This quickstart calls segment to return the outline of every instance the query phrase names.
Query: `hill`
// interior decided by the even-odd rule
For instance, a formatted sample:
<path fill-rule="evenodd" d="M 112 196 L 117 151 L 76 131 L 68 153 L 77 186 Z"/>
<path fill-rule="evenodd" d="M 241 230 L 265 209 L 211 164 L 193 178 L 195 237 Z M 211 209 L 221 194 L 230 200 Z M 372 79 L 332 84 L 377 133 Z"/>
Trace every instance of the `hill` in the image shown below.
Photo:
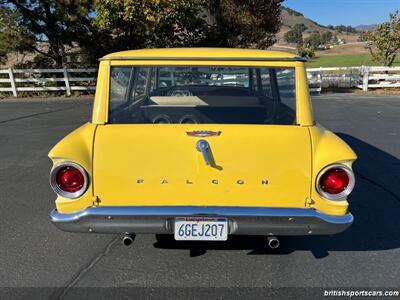
<path fill-rule="evenodd" d="M 305 37 L 309 36 L 313 32 L 317 31 L 321 33 L 329 31 L 334 35 L 335 35 L 346 43 L 352 43 L 357 42 L 359 37 L 359 33 L 339 32 L 341 31 L 336 30 L 320 24 L 306 17 L 301 13 L 287 7 L 283 7 L 281 15 L 282 20 L 281 29 L 277 36 L 277 44 L 283 45 L 287 44 L 284 40 L 284 34 L 288 31 L 292 29 L 296 24 L 304 24 L 307 28 L 303 35 Z"/>
<path fill-rule="evenodd" d="M 379 25 L 377 24 L 370 24 L 368 25 L 359 25 L 354 28 L 358 31 L 366 31 L 373 30 Z"/>
<path fill-rule="evenodd" d="M 331 49 L 317 52 L 317 56 L 333 55 L 360 54 L 364 54 L 368 53 L 363 44 L 359 42 L 359 32 L 344 32 L 337 30 L 331 26 L 324 26 L 306 17 L 301 13 L 283 6 L 281 16 L 282 22 L 280 31 L 277 35 L 277 43 L 271 49 L 280 50 L 296 53 L 296 45 L 287 43 L 284 39 L 285 33 L 292 29 L 297 24 L 304 24 L 307 28 L 303 33 L 303 38 L 307 37 L 312 33 L 317 31 L 321 33 L 330 32 L 340 40 L 342 45 L 335 46 Z"/>
<path fill-rule="evenodd" d="M 283 6 L 281 16 L 282 20 L 282 24 L 281 31 L 285 32 L 291 29 L 294 25 L 299 24 L 304 24 L 308 28 L 306 32 L 319 31 L 321 32 L 326 31 L 333 31 L 331 30 L 330 30 L 326 27 L 317 23 L 317 22 L 305 17 L 303 14 L 292 9 Z"/>

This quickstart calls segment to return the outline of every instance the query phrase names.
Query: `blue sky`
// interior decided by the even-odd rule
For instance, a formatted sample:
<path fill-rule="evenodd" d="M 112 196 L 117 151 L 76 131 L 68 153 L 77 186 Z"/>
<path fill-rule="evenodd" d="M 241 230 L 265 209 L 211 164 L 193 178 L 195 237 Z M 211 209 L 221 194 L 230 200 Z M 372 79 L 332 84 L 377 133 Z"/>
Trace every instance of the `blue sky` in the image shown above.
<path fill-rule="evenodd" d="M 387 20 L 390 12 L 400 9 L 400 0 L 284 0 L 283 5 L 298 11 L 305 15 L 307 17 L 323 25 L 337 25 L 341 24 L 354 26 L 362 24 L 372 24 L 381 23 Z"/>

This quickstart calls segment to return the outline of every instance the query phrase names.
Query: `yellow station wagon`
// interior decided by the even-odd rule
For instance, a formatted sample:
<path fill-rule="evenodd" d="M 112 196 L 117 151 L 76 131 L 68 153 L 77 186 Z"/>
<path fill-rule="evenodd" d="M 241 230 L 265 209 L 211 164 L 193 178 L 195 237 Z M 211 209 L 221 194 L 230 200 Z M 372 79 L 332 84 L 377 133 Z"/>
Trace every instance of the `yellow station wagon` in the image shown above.
<path fill-rule="evenodd" d="M 241 49 L 152 49 L 118 52 L 103 57 L 100 62 L 92 119 L 59 142 L 48 154 L 54 164 L 50 176 L 50 184 L 57 195 L 56 209 L 51 212 L 51 221 L 60 229 L 73 232 L 104 233 L 125 233 L 124 244 L 130 244 L 135 233 L 174 234 L 175 240 L 227 240 L 229 235 L 265 235 L 272 249 L 279 245 L 278 235 L 303 235 L 340 233 L 351 225 L 354 217 L 348 211 L 348 197 L 354 186 L 355 181 L 351 166 L 356 156 L 350 147 L 334 134 L 315 123 L 312 112 L 304 60 L 289 53 Z"/>

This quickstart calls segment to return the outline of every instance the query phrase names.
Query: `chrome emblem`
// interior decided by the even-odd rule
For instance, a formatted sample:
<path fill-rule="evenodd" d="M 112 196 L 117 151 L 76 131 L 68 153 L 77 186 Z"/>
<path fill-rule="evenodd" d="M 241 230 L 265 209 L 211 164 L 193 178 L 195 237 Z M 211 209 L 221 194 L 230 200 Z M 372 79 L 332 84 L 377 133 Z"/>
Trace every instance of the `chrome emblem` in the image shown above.
<path fill-rule="evenodd" d="M 191 137 L 204 137 L 219 136 L 221 133 L 221 131 L 215 131 L 199 130 L 196 130 L 192 131 L 187 131 L 186 134 Z"/>

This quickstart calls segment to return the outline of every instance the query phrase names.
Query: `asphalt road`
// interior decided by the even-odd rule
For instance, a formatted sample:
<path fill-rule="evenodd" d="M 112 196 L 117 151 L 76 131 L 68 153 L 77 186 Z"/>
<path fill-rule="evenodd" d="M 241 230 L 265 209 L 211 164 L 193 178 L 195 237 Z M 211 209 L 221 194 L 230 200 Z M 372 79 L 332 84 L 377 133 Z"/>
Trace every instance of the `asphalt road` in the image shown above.
<path fill-rule="evenodd" d="M 65 135 L 90 119 L 92 99 L 44 100 L 0 100 L 0 298 L 6 298 L 74 299 L 78 293 L 96 294 L 105 299 L 118 294 L 140 296 L 174 297 L 178 296 L 212 298 L 219 294 L 260 296 L 263 290 L 250 288 L 273 287 L 272 294 L 276 296 L 288 291 L 302 294 L 303 290 L 278 289 L 283 287 L 352 288 L 400 288 L 400 96 L 337 94 L 314 96 L 313 103 L 316 119 L 326 127 L 337 133 L 350 144 L 360 157 L 354 166 L 357 176 L 356 188 L 350 199 L 355 224 L 344 233 L 336 236 L 308 237 L 282 237 L 279 250 L 267 249 L 264 237 L 234 237 L 224 243 L 199 243 L 175 242 L 171 239 L 157 239 L 152 235 L 139 235 L 132 246 L 127 248 L 120 243 L 120 236 L 110 235 L 72 234 L 59 231 L 49 222 L 48 215 L 53 208 L 54 195 L 48 184 L 48 173 L 51 167 L 47 154 L 50 148 Z M 137 287 L 133 290 L 111 289 L 78 289 L 75 287 Z"/>

